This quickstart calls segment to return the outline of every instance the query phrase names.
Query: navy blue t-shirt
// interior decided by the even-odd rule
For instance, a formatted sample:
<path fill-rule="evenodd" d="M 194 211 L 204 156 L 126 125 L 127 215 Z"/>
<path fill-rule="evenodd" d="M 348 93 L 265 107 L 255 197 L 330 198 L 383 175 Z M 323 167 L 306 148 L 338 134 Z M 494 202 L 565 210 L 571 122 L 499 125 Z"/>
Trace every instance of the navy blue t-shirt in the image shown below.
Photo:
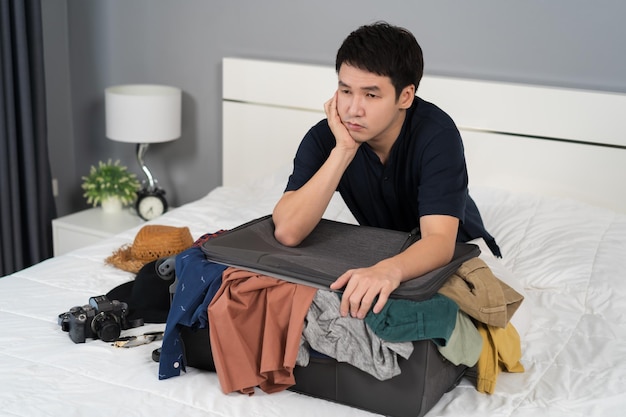
<path fill-rule="evenodd" d="M 407 115 L 399 135 L 391 150 L 388 160 L 384 165 L 367 143 L 362 144 L 341 179 L 337 189 L 359 224 L 408 232 L 419 228 L 419 220 L 422 215 L 438 214 L 454 216 L 460 220 L 457 241 L 468 241 L 482 236 L 496 256 L 501 255 L 493 237 L 486 231 L 477 207 L 469 195 L 467 187 L 468 179 L 461 136 L 453 120 L 444 112 L 433 104 L 416 97 L 411 108 L 407 110 Z M 286 191 L 297 190 L 307 182 L 319 169 L 335 146 L 335 139 L 325 119 L 310 129 L 302 141 L 294 159 L 294 170 L 289 179 Z"/>

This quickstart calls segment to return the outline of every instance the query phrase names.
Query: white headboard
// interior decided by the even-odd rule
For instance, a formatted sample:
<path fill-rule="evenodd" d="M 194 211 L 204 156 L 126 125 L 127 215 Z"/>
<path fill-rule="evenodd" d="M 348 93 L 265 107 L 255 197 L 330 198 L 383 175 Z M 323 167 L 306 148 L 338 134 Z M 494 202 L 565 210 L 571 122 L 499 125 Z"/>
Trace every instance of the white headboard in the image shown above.
<path fill-rule="evenodd" d="M 626 213 L 626 102 L 626 94 L 620 94 L 431 76 L 425 76 L 418 89 L 419 96 L 436 104 L 453 117 L 461 132 L 465 146 L 471 187 L 481 185 L 574 198 Z M 291 162 L 300 141 L 310 127 L 324 117 L 323 103 L 332 96 L 338 84 L 333 67 L 235 58 L 225 58 L 223 62 L 223 185 L 234 185 L 271 173 Z"/>

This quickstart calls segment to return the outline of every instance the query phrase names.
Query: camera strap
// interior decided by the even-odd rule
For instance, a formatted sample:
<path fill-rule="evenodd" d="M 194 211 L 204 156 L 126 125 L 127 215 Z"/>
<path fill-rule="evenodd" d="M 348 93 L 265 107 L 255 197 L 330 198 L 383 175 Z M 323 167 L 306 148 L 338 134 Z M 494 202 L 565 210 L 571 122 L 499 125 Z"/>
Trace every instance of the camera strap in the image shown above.
<path fill-rule="evenodd" d="M 148 332 L 141 335 L 135 336 L 129 336 L 121 337 L 115 340 L 112 345 L 119 348 L 130 348 L 151 343 L 151 342 L 156 341 L 162 340 L 164 332 L 162 331 L 157 331 L 153 332 Z"/>

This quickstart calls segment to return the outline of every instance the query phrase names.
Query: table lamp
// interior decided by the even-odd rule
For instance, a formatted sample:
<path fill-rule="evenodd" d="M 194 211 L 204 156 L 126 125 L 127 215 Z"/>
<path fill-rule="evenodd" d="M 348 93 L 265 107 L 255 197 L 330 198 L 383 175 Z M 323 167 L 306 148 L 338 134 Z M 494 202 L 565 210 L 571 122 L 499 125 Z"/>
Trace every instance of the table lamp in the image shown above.
<path fill-rule="evenodd" d="M 179 138 L 181 134 L 181 90 L 174 87 L 159 85 L 135 84 L 114 86 L 105 89 L 106 136 L 112 140 L 137 144 L 137 161 L 147 178 L 138 194 L 136 205 L 138 215 L 144 219 L 149 220 L 163 214 L 168 208 L 165 191 L 157 186 L 157 182 L 143 160 L 150 143 L 167 142 Z"/>

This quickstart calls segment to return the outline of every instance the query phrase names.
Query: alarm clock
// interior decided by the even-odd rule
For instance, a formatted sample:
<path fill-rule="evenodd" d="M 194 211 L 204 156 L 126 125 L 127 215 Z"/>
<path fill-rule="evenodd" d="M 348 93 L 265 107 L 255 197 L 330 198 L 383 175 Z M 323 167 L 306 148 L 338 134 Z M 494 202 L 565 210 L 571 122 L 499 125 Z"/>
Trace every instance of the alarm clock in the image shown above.
<path fill-rule="evenodd" d="M 143 189 L 137 192 L 136 211 L 141 218 L 145 220 L 151 220 L 161 215 L 167 211 L 168 205 L 165 195 L 165 190 L 158 188 L 152 189 Z"/>

